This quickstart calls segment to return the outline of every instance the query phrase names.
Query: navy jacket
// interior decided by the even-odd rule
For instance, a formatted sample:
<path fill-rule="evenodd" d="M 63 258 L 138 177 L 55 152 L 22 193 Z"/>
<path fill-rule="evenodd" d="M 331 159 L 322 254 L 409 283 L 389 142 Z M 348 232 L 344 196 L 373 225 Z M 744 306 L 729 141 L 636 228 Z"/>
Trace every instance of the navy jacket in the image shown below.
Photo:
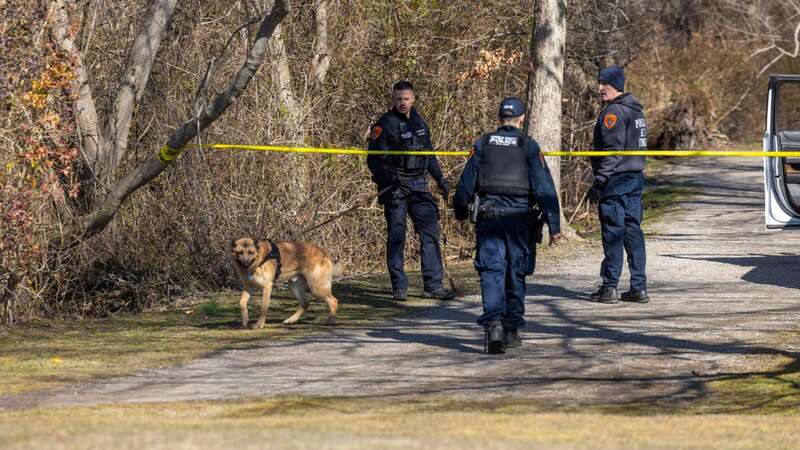
<path fill-rule="evenodd" d="M 522 137 L 528 152 L 528 162 L 529 168 L 528 175 L 531 188 L 531 195 L 527 197 L 522 197 L 503 195 L 487 195 L 486 199 L 501 207 L 519 208 L 529 206 L 531 201 L 536 202 L 544 213 L 545 220 L 548 225 L 551 235 L 560 233 L 560 213 L 558 199 L 552 177 L 541 153 L 539 145 L 519 129 L 511 126 L 501 126 L 494 134 Z M 463 220 L 467 218 L 469 205 L 473 200 L 478 178 L 478 172 L 480 165 L 482 137 L 475 144 L 472 156 L 468 159 L 461 177 L 453 200 L 456 219 Z"/>
<path fill-rule="evenodd" d="M 647 127 L 643 112 L 643 107 L 632 94 L 626 93 L 611 101 L 601 110 L 594 129 L 593 144 L 594 149 L 599 151 L 620 150 L 645 150 L 647 146 Z M 608 182 L 609 178 L 620 173 L 644 171 L 646 158 L 638 156 L 610 156 L 608 157 L 591 157 L 591 164 L 596 181 L 604 185 Z"/>
<path fill-rule="evenodd" d="M 372 128 L 368 150 L 379 150 L 396 151 L 403 150 L 403 145 L 400 138 L 400 131 L 395 120 L 390 120 L 389 116 L 393 116 L 403 122 L 407 123 L 409 129 L 416 133 L 424 150 L 432 150 L 433 146 L 430 137 L 430 131 L 428 125 L 413 107 L 409 118 L 393 109 L 382 115 Z M 367 164 L 372 174 L 372 180 L 378 185 L 378 191 L 391 185 L 396 181 L 386 169 L 383 156 L 370 154 L 367 158 Z M 433 177 L 440 189 L 449 191 L 449 186 L 443 175 L 438 160 L 435 156 L 428 156 L 425 170 Z M 415 190 L 427 190 L 427 184 L 424 178 L 409 181 L 408 186 Z"/>

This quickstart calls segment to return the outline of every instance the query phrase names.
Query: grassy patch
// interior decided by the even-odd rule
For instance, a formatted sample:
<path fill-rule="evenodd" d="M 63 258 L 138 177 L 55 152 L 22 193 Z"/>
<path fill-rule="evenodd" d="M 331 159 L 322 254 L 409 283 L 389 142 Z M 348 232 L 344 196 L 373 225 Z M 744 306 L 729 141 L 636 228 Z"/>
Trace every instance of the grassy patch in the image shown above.
<path fill-rule="evenodd" d="M 800 415 L 800 355 L 795 355 L 751 357 L 743 363 L 746 369 L 740 373 L 720 374 L 711 375 L 708 384 L 710 395 L 708 401 L 695 406 L 699 412 L 716 412 L 720 411 L 742 413 L 777 414 L 787 414 Z M 772 345 L 776 348 L 796 348 L 800 338 L 800 332 L 785 333 L 779 341 Z"/>
<path fill-rule="evenodd" d="M 266 341 L 297 338 L 329 329 L 323 322 L 327 315 L 327 306 L 322 302 L 315 302 L 299 324 L 291 327 L 284 327 L 279 324 L 295 311 L 297 304 L 288 291 L 275 290 L 270 308 L 267 327 L 261 330 L 241 329 L 239 323 L 238 292 L 223 292 L 209 296 L 192 307 L 166 312 L 78 321 L 38 321 L 16 328 L 0 328 L 0 395 L 20 393 L 25 391 L 52 388 L 96 377 L 116 376 L 142 369 L 180 364 L 219 350 L 252 347 Z M 401 304 L 390 300 L 386 282 L 381 277 L 345 281 L 336 285 L 333 291 L 340 301 L 338 327 L 359 326 L 371 321 L 382 320 L 426 304 L 420 299 Z M 255 292 L 250 301 L 251 324 L 258 315 L 260 295 Z"/>
<path fill-rule="evenodd" d="M 201 303 L 197 305 L 195 309 L 198 314 L 203 316 L 212 317 L 220 317 L 223 313 L 222 309 L 216 299 L 212 299 Z"/>
<path fill-rule="evenodd" d="M 649 223 L 660 220 L 664 216 L 676 210 L 681 202 L 683 202 L 690 198 L 692 192 L 689 188 L 671 185 L 666 186 L 656 186 L 646 189 L 643 196 L 644 218 L 644 223 Z"/>
<path fill-rule="evenodd" d="M 716 448 L 733 449 L 756 448 L 794 448 L 800 417 L 784 417 L 778 420 L 771 416 L 751 415 L 659 416 L 637 417 L 585 412 L 578 413 L 544 412 L 531 405 L 505 405 L 492 402 L 474 403 L 433 398 L 392 400 L 357 399 L 285 398 L 246 402 L 209 402 L 145 405 L 130 405 L 31 411 L 16 413 L 0 413 L 0 439 L 6 448 L 91 448 L 112 446 L 116 448 L 259 448 L 265 446 L 272 448 L 514 448 Z"/>

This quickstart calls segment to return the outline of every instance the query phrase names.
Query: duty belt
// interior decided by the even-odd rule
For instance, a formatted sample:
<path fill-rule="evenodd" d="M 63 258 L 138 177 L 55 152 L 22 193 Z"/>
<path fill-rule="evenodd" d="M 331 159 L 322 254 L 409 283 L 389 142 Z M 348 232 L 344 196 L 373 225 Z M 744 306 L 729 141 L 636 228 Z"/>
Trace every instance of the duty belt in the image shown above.
<path fill-rule="evenodd" d="M 478 218 L 495 219 L 505 217 L 529 217 L 531 214 L 531 209 L 527 207 L 502 207 L 496 206 L 491 202 L 485 202 L 481 204 L 479 196 L 476 194 L 470 209 L 470 218 L 471 222 L 476 223 Z"/>

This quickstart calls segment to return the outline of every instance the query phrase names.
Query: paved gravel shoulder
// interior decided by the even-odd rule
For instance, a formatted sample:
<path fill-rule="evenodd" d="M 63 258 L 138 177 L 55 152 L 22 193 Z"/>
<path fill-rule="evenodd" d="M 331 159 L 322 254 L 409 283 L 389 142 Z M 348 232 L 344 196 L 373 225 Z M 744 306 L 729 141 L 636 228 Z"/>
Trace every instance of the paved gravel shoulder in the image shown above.
<path fill-rule="evenodd" d="M 482 355 L 482 333 L 474 323 L 480 309 L 479 297 L 473 296 L 438 307 L 423 308 L 409 316 L 361 329 L 332 328 L 329 332 L 291 342 L 266 342 L 259 348 L 223 352 L 181 367 L 152 370 L 125 377 L 87 383 L 54 392 L 40 392 L 0 400 L 0 409 L 76 404 L 181 401 L 293 395 L 387 397 L 425 394 L 475 399 L 510 397 L 565 403 L 667 402 L 704 397 L 708 378 L 727 373 L 745 373 L 763 355 L 783 355 L 797 360 L 800 349 L 781 344 L 781 332 L 800 330 L 800 232 L 766 232 L 763 222 L 760 160 L 751 159 L 687 159 L 670 167 L 654 184 L 677 184 L 698 193 L 680 209 L 648 230 L 648 271 L 652 303 L 645 305 L 628 304 L 602 305 L 585 300 L 597 282 L 601 251 L 598 244 L 587 245 L 570 258 L 554 265 L 544 261 L 530 280 L 523 348 L 501 356 Z"/>

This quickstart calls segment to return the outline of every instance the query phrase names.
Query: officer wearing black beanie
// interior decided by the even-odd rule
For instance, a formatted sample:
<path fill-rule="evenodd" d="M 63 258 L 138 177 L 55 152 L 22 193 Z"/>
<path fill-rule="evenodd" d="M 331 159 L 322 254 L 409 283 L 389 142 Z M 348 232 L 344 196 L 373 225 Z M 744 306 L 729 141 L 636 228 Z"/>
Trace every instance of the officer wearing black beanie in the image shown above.
<path fill-rule="evenodd" d="M 641 227 L 643 215 L 642 201 L 645 161 L 643 156 L 608 156 L 590 158 L 595 180 L 588 194 L 590 201 L 597 203 L 601 225 L 604 257 L 601 267 L 602 286 L 590 297 L 594 301 L 605 303 L 614 303 L 618 300 L 645 303 L 649 301 L 646 289 L 646 277 L 645 273 L 646 257 L 644 236 Z M 604 103 L 595 126 L 593 144 L 595 151 L 643 150 L 647 149 L 647 128 L 642 106 L 631 93 L 625 93 L 625 75 L 622 68 L 614 66 L 602 69 L 598 76 L 598 91 Z M 624 252 L 628 257 L 628 264 L 631 275 L 630 290 L 618 296 L 617 287 L 622 270 Z"/>

